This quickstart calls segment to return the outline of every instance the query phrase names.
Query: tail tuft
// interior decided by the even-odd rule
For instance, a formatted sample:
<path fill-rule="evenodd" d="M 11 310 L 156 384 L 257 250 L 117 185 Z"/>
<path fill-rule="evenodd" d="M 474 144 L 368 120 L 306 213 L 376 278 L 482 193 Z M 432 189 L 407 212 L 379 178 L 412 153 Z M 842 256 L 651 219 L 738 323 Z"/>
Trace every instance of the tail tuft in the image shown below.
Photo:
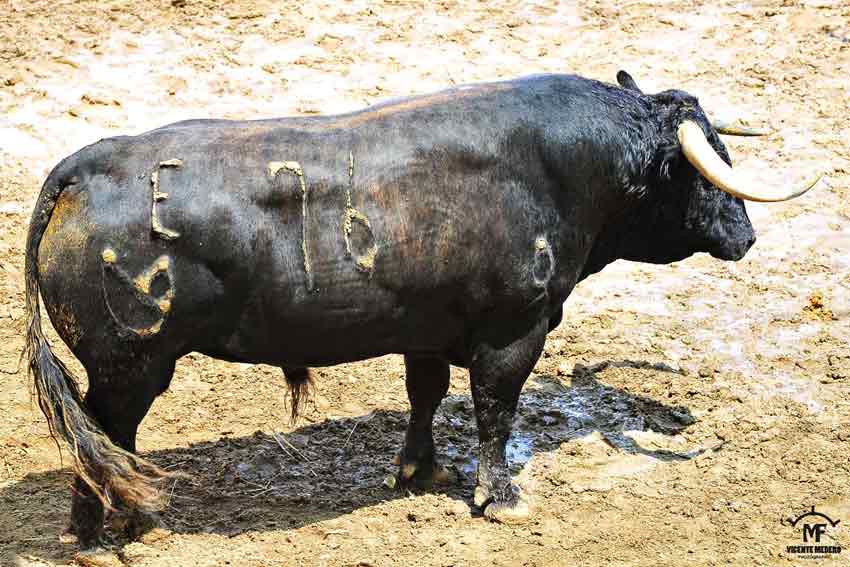
<path fill-rule="evenodd" d="M 309 398 L 312 389 L 313 381 L 311 375 L 310 369 L 306 367 L 284 367 L 283 372 L 289 388 L 289 394 L 291 402 L 291 422 L 295 423 L 303 405 Z"/>
<path fill-rule="evenodd" d="M 61 438 L 65 440 L 72 455 L 75 472 L 107 508 L 130 507 L 153 511 L 163 508 L 163 485 L 168 478 L 176 476 L 148 461 L 115 445 L 86 410 L 75 379 L 65 364 L 54 356 L 45 338 L 41 335 L 39 322 L 31 321 L 26 346 L 30 372 L 34 379 L 35 394 L 40 408 L 46 417 L 51 434 L 55 439 Z"/>

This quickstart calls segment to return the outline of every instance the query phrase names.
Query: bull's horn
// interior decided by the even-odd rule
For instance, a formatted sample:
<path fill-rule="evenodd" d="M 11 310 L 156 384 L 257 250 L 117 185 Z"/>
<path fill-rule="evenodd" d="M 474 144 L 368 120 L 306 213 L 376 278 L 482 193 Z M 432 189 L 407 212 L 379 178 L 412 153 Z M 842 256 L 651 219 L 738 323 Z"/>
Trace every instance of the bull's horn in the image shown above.
<path fill-rule="evenodd" d="M 768 134 L 766 131 L 762 130 L 749 128 L 736 124 L 723 121 L 716 121 L 712 123 L 712 127 L 720 134 L 735 136 L 764 136 Z"/>
<path fill-rule="evenodd" d="M 805 193 L 810 189 L 820 180 L 820 176 L 799 188 L 793 188 L 779 192 L 763 186 L 757 182 L 748 180 L 722 160 L 709 143 L 700 125 L 690 120 L 684 120 L 677 131 L 679 141 L 683 152 L 688 161 L 710 182 L 720 189 L 736 197 L 746 200 L 764 202 L 775 202 L 793 199 Z"/>

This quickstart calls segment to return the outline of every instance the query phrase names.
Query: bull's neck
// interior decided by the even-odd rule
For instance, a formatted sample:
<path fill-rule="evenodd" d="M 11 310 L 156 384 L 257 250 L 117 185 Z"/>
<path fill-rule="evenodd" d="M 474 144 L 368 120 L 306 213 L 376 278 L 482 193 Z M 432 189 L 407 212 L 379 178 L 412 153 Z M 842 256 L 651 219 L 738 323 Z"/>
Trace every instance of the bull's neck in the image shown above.
<path fill-rule="evenodd" d="M 580 280 L 600 271 L 609 264 L 619 259 L 628 259 L 630 249 L 634 247 L 636 239 L 645 238 L 640 228 L 649 221 L 647 211 L 652 206 L 647 202 L 652 198 L 634 191 L 634 185 L 614 189 L 609 206 L 604 209 L 607 213 L 600 217 L 591 237 L 592 244 L 579 279 Z"/>

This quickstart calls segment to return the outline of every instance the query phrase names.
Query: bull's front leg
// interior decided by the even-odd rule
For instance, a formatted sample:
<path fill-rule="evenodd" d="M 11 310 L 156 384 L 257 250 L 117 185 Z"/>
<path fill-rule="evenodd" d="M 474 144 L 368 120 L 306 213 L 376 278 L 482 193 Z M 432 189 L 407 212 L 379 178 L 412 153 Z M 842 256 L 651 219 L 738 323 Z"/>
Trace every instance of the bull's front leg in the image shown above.
<path fill-rule="evenodd" d="M 478 346 L 470 370 L 471 385 L 479 436 L 479 460 L 474 502 L 476 506 L 485 507 L 484 515 L 489 519 L 501 522 L 520 522 L 529 516 L 528 503 L 520 497 L 518 488 L 512 484 L 506 458 L 506 444 L 511 432 L 512 424 L 521 390 L 542 352 L 548 327 L 548 320 L 543 320 L 527 335 L 503 348 L 497 349 L 485 344 Z"/>
<path fill-rule="evenodd" d="M 430 488 L 434 482 L 440 483 L 448 481 L 450 475 L 436 462 L 432 426 L 435 412 L 448 391 L 450 373 L 449 362 L 442 358 L 422 355 L 405 355 L 406 377 L 406 385 L 411 408 L 410 420 L 405 439 L 405 444 L 399 456 L 399 469 L 398 480 L 400 486 L 406 487 L 412 484 L 420 488 Z"/>

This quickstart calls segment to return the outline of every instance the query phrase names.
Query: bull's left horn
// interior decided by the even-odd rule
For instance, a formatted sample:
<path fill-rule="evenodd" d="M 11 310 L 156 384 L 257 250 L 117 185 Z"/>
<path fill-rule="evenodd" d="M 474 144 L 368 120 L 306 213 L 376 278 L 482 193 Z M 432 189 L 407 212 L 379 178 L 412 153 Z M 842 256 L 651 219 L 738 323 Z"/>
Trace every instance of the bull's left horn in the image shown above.
<path fill-rule="evenodd" d="M 714 121 L 711 126 L 720 134 L 734 136 L 764 136 L 768 134 L 768 132 L 763 130 L 750 128 L 736 124 L 723 121 Z"/>
<path fill-rule="evenodd" d="M 715 151 L 708 141 L 700 125 L 691 120 L 685 120 L 678 128 L 677 132 L 679 141 L 683 152 L 688 161 L 710 182 L 720 189 L 736 197 L 746 200 L 762 202 L 776 202 L 790 200 L 803 194 L 813 187 L 820 179 L 820 174 L 812 181 L 799 188 L 792 188 L 779 192 L 743 177 L 737 170 L 733 170 Z"/>

